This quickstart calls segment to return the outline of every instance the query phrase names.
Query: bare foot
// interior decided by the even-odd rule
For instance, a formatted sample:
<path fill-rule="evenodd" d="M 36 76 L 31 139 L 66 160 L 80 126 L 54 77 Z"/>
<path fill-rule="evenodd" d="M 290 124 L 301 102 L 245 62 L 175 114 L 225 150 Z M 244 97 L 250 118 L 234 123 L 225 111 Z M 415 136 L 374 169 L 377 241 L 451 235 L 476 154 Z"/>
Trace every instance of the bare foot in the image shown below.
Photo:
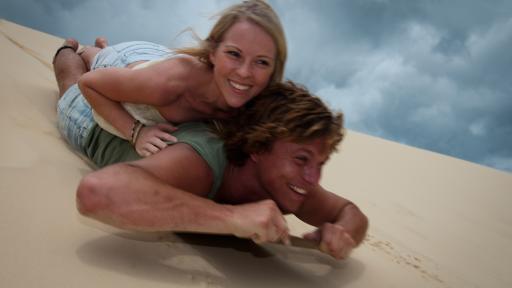
<path fill-rule="evenodd" d="M 95 47 L 101 48 L 102 49 L 107 47 L 108 46 L 108 42 L 106 38 L 102 37 L 97 37 L 95 41 Z"/>
<path fill-rule="evenodd" d="M 78 49 L 79 45 L 78 41 L 76 39 L 72 38 L 68 38 L 64 41 L 63 46 L 69 46 L 73 47 L 73 50 L 76 51 Z"/>
<path fill-rule="evenodd" d="M 82 58 L 88 70 L 92 69 L 91 65 L 96 55 L 103 49 L 109 46 L 106 38 L 102 37 L 97 37 L 95 41 L 95 45 L 93 46 L 86 46 L 81 49 L 77 52 Z"/>
<path fill-rule="evenodd" d="M 67 50 L 68 49 L 73 50 L 73 52 L 77 52 L 75 51 L 77 50 L 79 45 L 78 41 L 72 38 L 67 38 L 63 43 L 61 47 L 58 48 L 54 56 L 52 63 L 55 63 L 57 57 L 63 50 Z"/>
<path fill-rule="evenodd" d="M 72 85 L 76 83 L 82 74 L 86 73 L 86 68 L 84 63 L 81 57 L 76 54 L 79 44 L 77 40 L 71 38 L 67 38 L 63 44 L 57 51 L 53 61 L 53 65 L 56 78 L 59 89 L 59 97 Z"/>

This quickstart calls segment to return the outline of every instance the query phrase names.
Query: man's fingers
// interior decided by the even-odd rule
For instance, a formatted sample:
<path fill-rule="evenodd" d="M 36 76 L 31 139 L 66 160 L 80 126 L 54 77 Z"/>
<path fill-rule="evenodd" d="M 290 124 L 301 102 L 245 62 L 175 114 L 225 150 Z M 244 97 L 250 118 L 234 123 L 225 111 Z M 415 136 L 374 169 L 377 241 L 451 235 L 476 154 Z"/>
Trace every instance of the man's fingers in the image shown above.
<path fill-rule="evenodd" d="M 345 231 L 344 236 L 347 240 L 347 244 L 348 243 L 350 247 L 354 247 L 356 246 L 356 242 L 351 235 L 346 232 Z"/>
<path fill-rule="evenodd" d="M 260 244 L 264 242 L 262 239 L 262 237 L 258 234 L 254 234 L 249 238 L 252 238 L 250 239 L 256 243 L 256 244 Z"/>
<path fill-rule="evenodd" d="M 278 209 L 276 213 L 272 213 L 268 216 L 271 217 L 268 221 L 267 224 L 261 227 L 261 231 L 257 243 L 268 242 L 280 242 L 288 245 L 291 243 L 289 235 L 289 231 L 287 223 L 285 219 L 282 215 Z"/>
<path fill-rule="evenodd" d="M 285 219 L 274 201 L 270 200 L 264 200 L 237 206 L 235 206 L 235 213 L 240 216 L 234 218 L 239 220 L 234 221 L 234 234 L 239 237 L 250 238 L 256 243 L 273 242 L 282 242 L 286 244 L 290 243 L 289 229 Z"/>
<path fill-rule="evenodd" d="M 329 223 L 325 223 L 318 231 L 322 232 L 319 233 L 321 240 L 319 247 L 320 250 L 325 253 L 328 254 L 337 259 L 343 259 L 349 256 L 350 253 L 355 246 L 355 242 L 351 236 L 346 231 L 342 226 L 335 224 Z"/>
<path fill-rule="evenodd" d="M 286 245 L 286 246 L 290 246 L 291 244 L 290 235 L 289 237 L 289 233 L 290 232 L 286 231 L 287 232 L 281 235 L 281 239 L 282 243 Z"/>
<path fill-rule="evenodd" d="M 275 240 L 281 242 L 285 244 L 286 245 L 290 245 L 291 243 L 289 233 L 289 229 L 286 220 L 280 212 L 279 210 L 276 219 L 276 229 L 278 234 L 278 238 Z"/>
<path fill-rule="evenodd" d="M 307 240 L 310 240 L 315 242 L 320 243 L 321 239 L 321 236 L 320 231 L 318 228 L 317 230 L 305 234 L 304 233 L 302 237 Z"/>

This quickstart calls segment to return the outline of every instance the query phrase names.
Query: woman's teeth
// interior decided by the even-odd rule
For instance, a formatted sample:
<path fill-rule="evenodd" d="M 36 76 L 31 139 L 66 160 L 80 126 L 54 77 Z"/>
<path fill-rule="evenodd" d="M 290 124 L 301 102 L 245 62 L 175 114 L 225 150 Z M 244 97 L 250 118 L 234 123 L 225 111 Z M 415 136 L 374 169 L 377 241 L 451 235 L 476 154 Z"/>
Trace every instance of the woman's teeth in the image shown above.
<path fill-rule="evenodd" d="M 239 90 L 245 91 L 246 90 L 250 88 L 250 86 L 237 83 L 233 82 L 234 81 L 229 81 L 230 85 Z"/>

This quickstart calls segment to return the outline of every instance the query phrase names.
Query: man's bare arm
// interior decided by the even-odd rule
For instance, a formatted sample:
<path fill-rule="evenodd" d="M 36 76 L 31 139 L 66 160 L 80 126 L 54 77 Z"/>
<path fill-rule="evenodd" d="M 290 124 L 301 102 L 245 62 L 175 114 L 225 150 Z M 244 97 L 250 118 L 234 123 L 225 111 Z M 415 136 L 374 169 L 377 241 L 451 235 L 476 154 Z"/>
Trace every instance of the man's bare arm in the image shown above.
<path fill-rule="evenodd" d="M 320 185 L 314 192 L 309 194 L 302 208 L 296 215 L 305 222 L 318 227 L 316 231 L 306 234 L 305 238 L 316 241 L 320 244 L 320 249 L 336 258 L 341 259 L 347 257 L 352 249 L 360 244 L 364 239 L 368 226 L 368 219 L 355 204 L 348 200 L 324 189 Z"/>
<path fill-rule="evenodd" d="M 368 226 L 368 219 L 354 203 L 325 189 L 319 185 L 317 189 L 305 202 L 303 206 L 297 215 L 302 220 L 314 226 L 318 227 L 325 223 L 330 223 L 342 225 L 358 245 L 365 237 Z"/>
<path fill-rule="evenodd" d="M 177 144 L 166 148 L 157 154 L 131 163 L 116 164 L 91 173 L 83 178 L 77 190 L 77 207 L 81 214 L 99 221 L 119 228 L 140 231 L 170 231 L 230 234 L 263 242 L 268 241 L 287 241 L 288 237 L 286 223 L 277 207 L 270 200 L 240 205 L 227 205 L 219 204 L 205 198 L 211 188 L 213 179 L 211 170 L 204 160 L 187 144 Z"/>
<path fill-rule="evenodd" d="M 230 207 L 226 205 L 219 205 L 210 200 L 203 197 L 211 190 L 212 176 L 208 166 L 204 162 L 192 149 L 184 144 L 179 144 L 162 151 L 165 155 L 150 157 L 131 163 L 123 163 L 109 166 L 85 176 L 78 187 L 77 196 L 77 206 L 80 212 L 84 215 L 119 228 L 144 231 L 194 231 L 220 233 L 231 233 L 226 220 L 233 216 Z M 187 179 L 197 179 L 191 182 Z M 186 170 L 182 167 L 191 167 Z"/>

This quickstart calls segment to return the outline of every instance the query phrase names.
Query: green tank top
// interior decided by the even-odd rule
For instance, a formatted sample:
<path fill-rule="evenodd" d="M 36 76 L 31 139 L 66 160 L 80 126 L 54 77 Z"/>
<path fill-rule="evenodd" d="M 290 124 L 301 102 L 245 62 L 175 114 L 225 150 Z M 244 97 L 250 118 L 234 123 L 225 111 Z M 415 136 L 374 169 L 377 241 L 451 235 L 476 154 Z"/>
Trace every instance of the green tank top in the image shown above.
<path fill-rule="evenodd" d="M 223 146 L 223 142 L 212 132 L 206 124 L 199 122 L 188 122 L 178 126 L 179 129 L 172 133 L 178 139 L 178 143 L 185 143 L 191 146 L 207 163 L 212 170 L 214 178 L 213 181 L 213 186 L 208 196 L 212 200 L 221 184 L 227 162 Z M 111 134 L 96 124 L 87 137 L 83 153 L 99 167 L 121 162 L 132 161 L 142 158 L 136 152 L 133 146 L 127 141 Z"/>

